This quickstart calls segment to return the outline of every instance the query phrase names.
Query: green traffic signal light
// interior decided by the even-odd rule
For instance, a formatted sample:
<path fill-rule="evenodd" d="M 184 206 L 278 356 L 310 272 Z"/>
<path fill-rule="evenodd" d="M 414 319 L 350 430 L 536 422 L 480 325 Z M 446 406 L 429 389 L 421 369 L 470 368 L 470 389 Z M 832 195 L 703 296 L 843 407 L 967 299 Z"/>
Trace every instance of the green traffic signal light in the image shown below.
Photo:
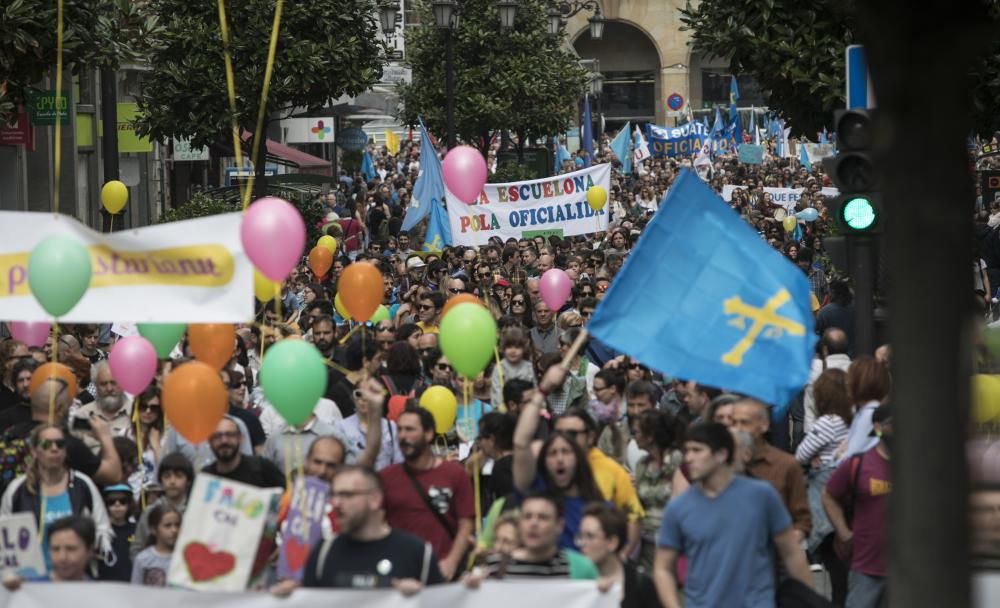
<path fill-rule="evenodd" d="M 872 227 L 877 219 L 874 205 L 868 198 L 862 197 L 856 197 L 850 199 L 843 204 L 841 213 L 843 221 L 852 229 L 858 231 L 865 231 Z"/>

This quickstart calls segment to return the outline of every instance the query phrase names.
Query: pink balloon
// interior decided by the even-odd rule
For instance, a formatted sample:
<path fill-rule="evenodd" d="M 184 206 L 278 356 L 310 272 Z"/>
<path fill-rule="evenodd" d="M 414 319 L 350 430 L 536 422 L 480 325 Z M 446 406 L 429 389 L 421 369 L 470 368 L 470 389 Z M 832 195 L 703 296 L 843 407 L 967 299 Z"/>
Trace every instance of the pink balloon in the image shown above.
<path fill-rule="evenodd" d="M 297 209 L 287 201 L 274 197 L 264 197 L 253 202 L 246 211 L 241 223 L 240 234 L 243 247 L 249 259 L 262 274 L 272 281 L 283 281 L 302 257 L 306 237 L 306 230 L 304 222 Z"/>
<path fill-rule="evenodd" d="M 565 303 L 569 297 L 572 289 L 572 282 L 568 275 L 562 270 L 557 268 L 553 268 L 545 272 L 540 279 L 540 296 L 545 303 L 553 312 L 557 312 Z"/>
<path fill-rule="evenodd" d="M 157 358 L 155 350 L 151 343 L 142 336 L 129 336 L 118 341 L 111 350 L 109 357 L 109 365 L 114 379 L 125 391 L 133 395 L 138 395 L 147 388 L 152 381 L 157 371 Z"/>
<path fill-rule="evenodd" d="M 30 347 L 39 347 L 44 346 L 50 337 L 51 322 L 35 322 L 11 321 L 9 325 L 11 335 L 14 339 L 24 343 Z"/>
<path fill-rule="evenodd" d="M 449 191 L 460 199 L 463 203 L 471 204 L 479 198 L 487 179 L 487 167 L 484 159 L 478 150 L 469 146 L 457 146 L 448 152 L 442 164 L 443 179 Z"/>

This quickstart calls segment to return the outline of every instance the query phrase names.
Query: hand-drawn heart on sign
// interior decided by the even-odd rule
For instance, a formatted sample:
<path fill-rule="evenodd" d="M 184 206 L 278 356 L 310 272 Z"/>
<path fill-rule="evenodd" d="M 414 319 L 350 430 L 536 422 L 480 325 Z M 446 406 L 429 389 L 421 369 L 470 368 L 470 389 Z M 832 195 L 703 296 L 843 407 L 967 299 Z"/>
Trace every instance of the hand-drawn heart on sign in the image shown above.
<path fill-rule="evenodd" d="M 192 542 L 183 549 L 183 557 L 193 582 L 205 582 L 222 576 L 232 571 L 236 563 L 236 559 L 234 555 L 223 550 L 214 551 L 204 544 L 199 542 Z"/>
<path fill-rule="evenodd" d="M 269 515 L 275 510 L 280 489 L 263 489 L 202 473 L 196 477 L 177 543 L 179 550 L 174 552 L 168 574 L 168 585 L 198 590 L 235 592 L 247 589 L 255 556 Z"/>

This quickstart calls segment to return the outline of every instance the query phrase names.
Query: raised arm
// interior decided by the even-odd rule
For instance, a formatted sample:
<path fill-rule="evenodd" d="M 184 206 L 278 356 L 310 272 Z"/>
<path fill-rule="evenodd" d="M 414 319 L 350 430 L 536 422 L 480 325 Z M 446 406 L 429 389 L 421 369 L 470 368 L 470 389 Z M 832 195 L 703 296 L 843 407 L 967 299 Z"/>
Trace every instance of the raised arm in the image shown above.
<path fill-rule="evenodd" d="M 368 406 L 367 415 L 367 426 L 364 451 L 357 457 L 357 465 L 373 468 L 380 452 L 381 445 L 383 416 L 388 398 L 388 393 L 382 385 L 374 378 L 369 377 L 360 385 L 361 398 L 365 400 Z"/>
<path fill-rule="evenodd" d="M 514 488 L 525 494 L 530 488 L 536 475 L 536 464 L 535 457 L 531 449 L 531 443 L 539 424 L 539 414 L 545 403 L 545 395 L 561 386 L 566 374 L 566 368 L 560 363 L 549 368 L 540 382 L 538 390 L 534 391 L 530 402 L 523 407 L 514 434 L 513 473 Z"/>

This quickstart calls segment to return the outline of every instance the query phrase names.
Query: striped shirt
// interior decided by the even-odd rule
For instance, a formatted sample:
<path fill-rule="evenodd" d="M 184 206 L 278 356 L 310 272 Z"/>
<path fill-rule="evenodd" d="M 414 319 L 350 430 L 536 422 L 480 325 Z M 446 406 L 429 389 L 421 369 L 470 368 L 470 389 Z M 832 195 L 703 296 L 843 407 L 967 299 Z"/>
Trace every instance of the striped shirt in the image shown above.
<path fill-rule="evenodd" d="M 800 464 L 807 465 L 812 459 L 818 455 L 822 464 L 827 467 L 835 464 L 835 453 L 838 446 L 848 437 L 848 428 L 840 416 L 830 414 L 819 417 L 812 429 L 801 442 L 796 451 L 795 458 Z"/>
<path fill-rule="evenodd" d="M 517 559 L 510 556 L 504 556 L 497 554 L 492 554 L 487 557 L 485 566 L 490 578 L 531 577 L 529 578 L 554 577 L 569 578 L 569 563 L 563 551 L 558 551 L 553 557 L 547 560 L 537 562 Z"/>

